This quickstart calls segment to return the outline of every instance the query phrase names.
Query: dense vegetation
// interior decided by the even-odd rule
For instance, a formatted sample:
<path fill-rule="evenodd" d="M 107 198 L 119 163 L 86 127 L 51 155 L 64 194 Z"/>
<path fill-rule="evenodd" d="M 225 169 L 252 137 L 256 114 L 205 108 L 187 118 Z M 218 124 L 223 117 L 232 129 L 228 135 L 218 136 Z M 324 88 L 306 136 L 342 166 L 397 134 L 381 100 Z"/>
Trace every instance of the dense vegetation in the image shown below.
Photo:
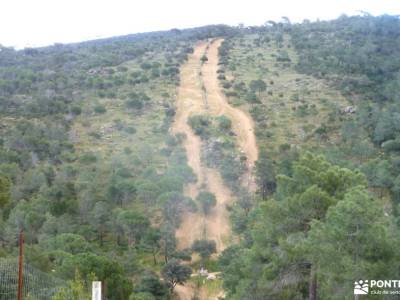
<path fill-rule="evenodd" d="M 0 53 L 0 105 L 1 109 L 0 170 L 0 207 L 2 217 L 0 223 L 0 257 L 16 257 L 18 234 L 23 229 L 26 243 L 26 263 L 65 281 L 65 287 L 55 298 L 66 299 L 72 297 L 71 292 L 84 294 L 90 281 L 96 278 L 104 282 L 107 299 L 124 299 L 142 297 L 170 298 L 168 289 L 187 279 L 191 269 L 180 265 L 180 260 L 189 258 L 187 254 L 177 252 L 175 235 L 183 210 L 196 210 L 193 200 L 182 196 L 183 184 L 197 180 L 192 171 L 186 164 L 186 155 L 181 145 L 183 136 L 173 136 L 167 133 L 174 115 L 175 88 L 179 83 L 179 66 L 193 50 L 193 44 L 198 40 L 227 33 L 232 30 L 224 26 L 211 26 L 197 29 L 144 34 L 83 43 L 17 51 L 2 47 Z M 159 281 L 159 274 L 165 275 L 165 282 Z M 182 268 L 184 276 L 179 280 Z"/>
<path fill-rule="evenodd" d="M 399 260 L 400 138 L 400 21 L 398 17 L 364 15 L 333 20 L 292 24 L 286 19 L 279 23 L 269 22 L 264 26 L 250 28 L 219 26 L 135 35 L 75 44 L 17 51 L 0 47 L 0 259 L 16 258 L 18 232 L 24 230 L 26 245 L 26 262 L 66 283 L 54 299 L 71 299 L 73 293 L 86 297 L 87 283 L 96 278 L 105 282 L 107 299 L 169 299 L 174 286 L 188 280 L 192 271 L 182 260 L 189 260 L 192 252 L 200 254 L 202 266 L 215 251 L 215 242 L 198 239 L 189 250 L 177 251 L 175 233 L 184 211 L 200 210 L 204 215 L 209 214 L 216 202 L 214 194 L 203 192 L 194 200 L 183 195 L 184 184 L 196 181 L 181 144 L 185 137 L 171 135 L 169 129 L 175 113 L 175 94 L 179 79 L 179 68 L 198 40 L 221 35 L 225 40 L 220 49 L 218 79 L 230 103 L 248 111 L 254 119 L 260 153 L 255 172 L 258 190 L 255 196 L 239 188 L 240 177 L 245 171 L 245 159 L 237 149 L 230 119 L 224 116 L 193 115 L 188 123 L 203 142 L 202 154 L 207 165 L 219 169 L 226 183 L 235 193 L 237 200 L 229 209 L 237 243 L 227 248 L 218 259 L 227 299 L 352 299 L 353 281 L 361 279 L 396 279 L 399 275 Z"/>
<path fill-rule="evenodd" d="M 225 286 L 229 299 L 352 299 L 353 282 L 359 278 L 391 278 L 399 275 L 397 251 L 398 239 L 398 209 L 399 153 L 398 142 L 399 118 L 399 88 L 400 21 L 398 17 L 385 16 L 375 17 L 367 16 L 345 17 L 332 21 L 292 24 L 286 20 L 280 23 L 269 22 L 265 27 L 248 29 L 246 33 L 226 40 L 220 51 L 222 65 L 219 71 L 222 85 L 231 102 L 249 110 L 257 125 L 257 136 L 261 152 L 256 171 L 261 201 L 256 202 L 249 211 L 237 205 L 232 217 L 233 227 L 242 239 L 241 243 L 228 248 L 219 259 Z"/>

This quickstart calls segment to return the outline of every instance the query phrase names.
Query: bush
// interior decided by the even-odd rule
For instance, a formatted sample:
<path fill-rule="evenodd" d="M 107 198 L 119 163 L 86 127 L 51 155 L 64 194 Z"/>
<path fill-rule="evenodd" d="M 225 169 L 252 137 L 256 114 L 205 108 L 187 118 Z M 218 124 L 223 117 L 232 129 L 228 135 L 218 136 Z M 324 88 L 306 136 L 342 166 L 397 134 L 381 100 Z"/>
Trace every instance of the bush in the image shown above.
<path fill-rule="evenodd" d="M 195 240 L 192 246 L 192 250 L 195 252 L 199 253 L 199 254 L 203 260 L 208 258 L 214 253 L 216 253 L 216 245 L 215 241 L 211 240 Z"/>
<path fill-rule="evenodd" d="M 217 78 L 219 79 L 217 80 L 225 80 L 226 79 L 225 75 L 221 74 L 220 75 L 219 74 Z"/>
<path fill-rule="evenodd" d="M 248 102 L 253 104 L 260 103 L 261 103 L 257 96 L 254 92 L 250 92 L 246 94 L 245 99 Z"/>
<path fill-rule="evenodd" d="M 205 192 L 203 191 L 199 193 L 196 199 L 198 201 L 201 206 L 202 210 L 205 215 L 208 215 L 211 209 L 211 208 L 215 207 L 216 203 L 216 199 L 215 195 L 209 192 Z"/>
<path fill-rule="evenodd" d="M 80 115 L 82 111 L 80 107 L 78 106 L 72 106 L 71 109 L 71 113 L 73 113 L 75 115 Z"/>
<path fill-rule="evenodd" d="M 135 127 L 131 126 L 128 126 L 124 128 L 124 131 L 130 134 L 135 134 L 136 132 L 136 131 Z"/>
<path fill-rule="evenodd" d="M 136 98 L 134 99 L 130 99 L 125 102 L 126 107 L 131 109 L 135 109 L 139 110 L 143 108 L 144 105 L 142 100 Z"/>
<path fill-rule="evenodd" d="M 140 67 L 144 70 L 148 70 L 152 68 L 152 65 L 149 63 L 145 62 L 141 64 Z"/>
<path fill-rule="evenodd" d="M 107 111 L 105 106 L 101 104 L 97 104 L 96 106 L 95 104 L 94 111 L 94 112 L 98 114 L 103 114 L 107 112 L 105 111 Z"/>
<path fill-rule="evenodd" d="M 389 152 L 396 151 L 400 151 L 400 140 L 389 140 L 383 143 L 382 142 L 382 147 L 385 151 Z"/>
<path fill-rule="evenodd" d="M 225 116 L 221 116 L 217 118 L 218 122 L 218 126 L 220 130 L 226 131 L 230 131 L 232 126 L 232 121 L 228 118 Z"/>
<path fill-rule="evenodd" d="M 223 82 L 222 86 L 226 89 L 228 89 L 232 87 L 232 84 L 231 83 L 226 81 L 227 82 Z"/>
<path fill-rule="evenodd" d="M 225 94 L 227 97 L 236 97 L 239 95 L 234 91 L 226 91 Z"/>
<path fill-rule="evenodd" d="M 95 163 L 97 161 L 97 157 L 92 153 L 84 153 L 80 158 L 80 162 L 84 164 L 88 164 Z"/>
<path fill-rule="evenodd" d="M 286 152 L 286 151 L 290 150 L 291 146 L 290 148 L 290 144 L 284 143 L 285 144 L 281 144 L 279 147 L 279 150 L 282 154 L 282 152 Z"/>
<path fill-rule="evenodd" d="M 209 117 L 205 115 L 196 115 L 189 117 L 188 122 L 188 123 L 196 134 L 201 136 L 203 138 L 207 138 L 209 135 L 209 126 L 211 122 Z"/>

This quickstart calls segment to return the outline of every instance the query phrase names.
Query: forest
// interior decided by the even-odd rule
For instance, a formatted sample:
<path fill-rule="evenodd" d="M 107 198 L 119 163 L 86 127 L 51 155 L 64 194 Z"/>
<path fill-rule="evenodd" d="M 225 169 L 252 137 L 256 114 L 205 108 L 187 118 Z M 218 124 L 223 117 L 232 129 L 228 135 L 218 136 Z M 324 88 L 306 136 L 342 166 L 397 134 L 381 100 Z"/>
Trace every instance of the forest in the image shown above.
<path fill-rule="evenodd" d="M 398 16 L 364 14 L 357 16 L 343 16 L 331 21 L 292 23 L 288 18 L 253 27 L 213 25 L 198 28 L 137 34 L 85 42 L 19 50 L 0 46 L 0 299 L 16 299 L 15 274 L 9 271 L 18 256 L 20 231 L 24 234 L 25 262 L 33 273 L 45 277 L 46 287 L 34 280 L 30 281 L 32 293 L 27 299 L 90 300 L 91 281 L 98 280 L 103 283 L 105 299 L 153 300 L 184 299 L 177 290 L 182 284 L 193 290 L 192 299 L 245 299 L 353 299 L 354 282 L 363 279 L 397 279 L 400 274 L 400 157 L 400 20 Z M 172 130 L 179 114 L 177 102 L 185 81 L 183 68 L 196 55 L 199 43 L 209 41 L 199 61 L 199 78 L 208 74 L 204 66 L 216 63 L 215 73 L 221 93 L 231 107 L 242 111 L 252 119 L 258 154 L 253 166 L 237 135 L 230 108 L 218 116 L 202 112 L 189 115 L 187 125 L 193 137 Z M 179 232 L 188 215 L 199 216 L 194 222 L 212 217 L 220 196 L 205 188 L 206 182 L 194 198 L 186 190 L 202 180 L 192 165 L 186 142 L 190 137 L 201 144 L 201 162 L 206 170 L 216 169 L 232 198 L 225 206 L 231 230 L 229 242 L 203 238 L 195 240 L 190 247 L 181 247 Z M 211 82 L 199 82 L 204 97 L 213 105 Z M 217 39 L 224 39 L 218 50 L 218 64 L 212 60 L 210 46 Z M 217 274 L 216 280 L 199 280 L 199 268 Z M 364 299 L 378 299 L 372 295 L 364 295 Z"/>

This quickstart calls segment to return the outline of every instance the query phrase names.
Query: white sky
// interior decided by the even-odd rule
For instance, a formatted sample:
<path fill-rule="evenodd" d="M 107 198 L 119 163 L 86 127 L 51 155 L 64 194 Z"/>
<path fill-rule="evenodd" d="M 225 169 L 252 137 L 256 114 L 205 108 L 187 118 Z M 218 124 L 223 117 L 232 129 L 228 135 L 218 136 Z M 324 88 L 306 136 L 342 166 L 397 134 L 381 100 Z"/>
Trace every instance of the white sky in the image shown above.
<path fill-rule="evenodd" d="M 66 43 L 139 32 L 192 27 L 211 24 L 222 24 L 236 25 L 241 22 L 247 25 L 259 25 L 268 20 L 278 20 L 283 16 L 287 16 L 293 21 L 301 21 L 305 19 L 333 19 L 344 13 L 351 15 L 360 10 L 376 15 L 385 13 L 400 15 L 400 0 L 274 0 L 196 0 L 77 0 L 0 0 L 0 44 L 20 48 L 30 46 L 40 46 L 52 44 L 56 42 Z"/>

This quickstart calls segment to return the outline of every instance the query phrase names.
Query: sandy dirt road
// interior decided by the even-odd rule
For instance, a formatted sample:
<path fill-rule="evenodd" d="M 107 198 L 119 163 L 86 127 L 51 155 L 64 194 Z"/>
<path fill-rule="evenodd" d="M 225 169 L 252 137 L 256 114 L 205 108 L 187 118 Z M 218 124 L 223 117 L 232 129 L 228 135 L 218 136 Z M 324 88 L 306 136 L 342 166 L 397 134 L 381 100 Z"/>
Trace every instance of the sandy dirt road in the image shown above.
<path fill-rule="evenodd" d="M 223 40 L 218 39 L 199 43 L 195 48 L 194 52 L 180 69 L 180 85 L 178 89 L 176 116 L 172 128 L 172 134 L 183 133 L 187 136 L 184 143 L 188 159 L 188 165 L 192 168 L 198 179 L 196 183 L 186 186 L 185 194 L 194 199 L 201 190 L 207 190 L 215 194 L 218 203 L 206 218 L 200 213 L 185 213 L 182 223 L 176 234 L 179 249 L 189 248 L 196 239 L 205 238 L 216 241 L 217 253 L 222 252 L 229 244 L 232 239 L 228 212 L 226 206 L 233 201 L 233 194 L 224 183 L 217 169 L 207 168 L 201 161 L 201 147 L 202 143 L 199 137 L 195 135 L 187 123 L 189 115 L 206 113 L 216 116 L 225 115 L 232 120 L 232 128 L 236 136 L 239 147 L 247 157 L 248 171 L 243 182 L 252 192 L 256 189 L 252 174 L 253 167 L 258 155 L 253 123 L 248 114 L 241 110 L 230 106 L 220 89 L 217 77 L 218 61 L 218 49 Z M 175 291 L 178 299 L 187 300 L 194 296 L 193 286 L 178 286 Z M 200 59 L 205 53 L 209 60 L 201 66 Z M 202 88 L 204 84 L 207 96 L 205 100 Z"/>

